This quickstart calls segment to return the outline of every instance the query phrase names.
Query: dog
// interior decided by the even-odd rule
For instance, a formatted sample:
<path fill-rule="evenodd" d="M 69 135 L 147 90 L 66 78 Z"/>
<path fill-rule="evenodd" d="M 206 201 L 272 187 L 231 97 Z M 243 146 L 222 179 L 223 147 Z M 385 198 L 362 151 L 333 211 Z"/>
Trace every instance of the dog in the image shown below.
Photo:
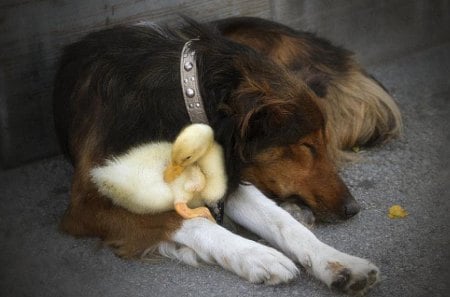
<path fill-rule="evenodd" d="M 345 254 L 321 242 L 304 226 L 294 219 L 273 201 L 301 201 L 309 206 L 317 217 L 325 219 L 347 219 L 359 212 L 359 206 L 338 174 L 337 165 L 347 147 L 385 141 L 398 133 L 400 125 L 398 109 L 392 99 L 377 82 L 365 74 L 348 52 L 308 33 L 299 32 L 269 21 L 251 18 L 237 18 L 202 24 L 187 19 L 182 27 L 175 28 L 147 23 L 115 27 L 92 33 L 65 48 L 55 80 L 54 97 L 55 124 L 62 148 L 74 166 L 70 203 L 61 222 L 62 230 L 72 235 L 99 237 L 121 257 L 134 258 L 154 252 L 195 266 L 201 262 L 216 263 L 251 282 L 273 284 L 288 282 L 299 274 L 295 261 L 328 286 L 344 292 L 362 294 L 379 280 L 379 269 L 367 260 Z M 152 214 L 136 214 L 115 205 L 98 191 L 89 174 L 91 169 L 105 164 L 106 160 L 145 143 L 172 140 L 190 121 L 184 102 L 180 80 L 180 52 L 189 39 L 196 58 L 199 86 L 207 118 L 214 131 L 215 139 L 223 148 L 227 181 L 225 212 L 232 220 L 257 234 L 271 244 L 274 248 L 243 238 L 204 218 L 184 220 L 174 211 Z"/>

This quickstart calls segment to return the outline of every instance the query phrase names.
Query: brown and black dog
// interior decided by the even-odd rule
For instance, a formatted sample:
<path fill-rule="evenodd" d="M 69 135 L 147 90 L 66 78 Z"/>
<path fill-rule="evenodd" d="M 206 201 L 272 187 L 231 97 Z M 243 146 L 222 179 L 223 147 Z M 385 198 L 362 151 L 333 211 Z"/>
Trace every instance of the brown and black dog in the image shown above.
<path fill-rule="evenodd" d="M 249 181 L 273 199 L 298 199 L 304 202 L 322 219 L 349 218 L 359 212 L 359 207 L 337 172 L 336 165 L 347 158 L 346 148 L 384 141 L 398 134 L 401 125 L 399 112 L 393 100 L 379 84 L 367 75 L 353 59 L 351 53 L 309 33 L 296 31 L 279 24 L 255 18 L 234 18 L 202 25 L 190 20 L 181 28 L 176 29 L 148 24 L 115 27 L 90 34 L 65 49 L 57 75 L 54 93 L 55 123 L 63 149 L 73 163 L 74 171 L 70 204 L 62 222 L 62 229 L 72 235 L 100 237 L 123 257 L 135 257 L 157 248 L 160 253 L 187 261 L 185 248 L 181 254 L 180 245 L 189 248 L 193 255 L 207 262 L 216 262 L 250 280 L 276 283 L 289 280 L 295 269 L 285 263 L 283 267 L 291 267 L 289 272 L 272 271 L 254 277 L 255 263 L 232 265 L 232 258 L 240 259 L 239 249 L 248 244 L 229 235 L 230 249 L 239 256 L 225 256 L 210 246 L 206 247 L 183 239 L 203 228 L 197 239 L 215 228 L 198 219 L 184 221 L 174 212 L 139 215 L 113 204 L 110 199 L 101 195 L 90 179 L 90 170 L 109 159 L 143 143 L 172 140 L 189 121 L 181 90 L 179 68 L 181 48 L 189 40 L 193 38 L 192 47 L 196 55 L 200 88 L 207 116 L 218 143 L 223 147 L 230 200 L 228 215 L 238 221 L 243 218 L 234 207 L 249 198 L 240 182 Z M 330 261 L 326 262 L 306 253 L 305 247 L 292 251 L 287 243 L 286 253 L 297 254 L 298 261 L 328 285 L 347 291 L 362 292 L 376 282 L 378 270 L 369 263 L 324 247 L 323 255 Z M 275 268 L 274 262 L 287 261 L 279 255 L 259 247 L 261 256 L 268 252 L 272 258 L 264 266 L 265 271 Z M 312 250 L 317 241 L 302 228 L 301 235 L 310 237 Z M 252 229 L 252 223 L 238 222 Z M 283 244 L 274 239 L 274 243 L 282 248 Z M 275 213 L 279 210 L 267 204 Z M 217 229 L 213 234 L 225 232 Z M 330 264 L 323 268 L 321 262 Z"/>

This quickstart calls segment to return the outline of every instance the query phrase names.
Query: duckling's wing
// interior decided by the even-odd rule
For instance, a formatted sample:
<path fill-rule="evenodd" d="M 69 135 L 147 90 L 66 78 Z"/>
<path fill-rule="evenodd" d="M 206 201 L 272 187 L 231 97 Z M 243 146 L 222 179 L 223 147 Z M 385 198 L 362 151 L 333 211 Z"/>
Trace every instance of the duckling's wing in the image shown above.
<path fill-rule="evenodd" d="M 201 170 L 204 174 L 206 179 L 206 183 L 205 188 L 201 192 L 201 196 L 207 203 L 211 203 L 216 202 L 222 199 L 225 194 L 227 187 L 227 177 L 225 172 L 225 168 L 223 151 L 220 145 L 215 142 L 211 147 L 209 151 L 198 161 L 199 166 Z"/>

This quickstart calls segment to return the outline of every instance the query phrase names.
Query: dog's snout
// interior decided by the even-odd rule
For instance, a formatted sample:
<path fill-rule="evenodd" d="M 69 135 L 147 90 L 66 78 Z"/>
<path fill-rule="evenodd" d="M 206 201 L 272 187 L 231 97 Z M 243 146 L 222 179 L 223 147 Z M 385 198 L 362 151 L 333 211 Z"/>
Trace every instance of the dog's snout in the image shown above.
<path fill-rule="evenodd" d="M 350 196 L 347 201 L 343 207 L 343 214 L 346 218 L 350 218 L 356 215 L 360 211 L 360 207 L 356 200 L 351 196 Z"/>

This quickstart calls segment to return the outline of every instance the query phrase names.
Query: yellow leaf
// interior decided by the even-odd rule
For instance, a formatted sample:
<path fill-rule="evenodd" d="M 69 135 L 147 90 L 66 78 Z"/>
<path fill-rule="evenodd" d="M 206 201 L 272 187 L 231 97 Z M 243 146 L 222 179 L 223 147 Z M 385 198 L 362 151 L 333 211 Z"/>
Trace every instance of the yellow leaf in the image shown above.
<path fill-rule="evenodd" d="M 394 205 L 389 208 L 388 217 L 392 219 L 399 218 L 403 218 L 407 216 L 408 214 L 408 212 L 399 205 Z"/>

